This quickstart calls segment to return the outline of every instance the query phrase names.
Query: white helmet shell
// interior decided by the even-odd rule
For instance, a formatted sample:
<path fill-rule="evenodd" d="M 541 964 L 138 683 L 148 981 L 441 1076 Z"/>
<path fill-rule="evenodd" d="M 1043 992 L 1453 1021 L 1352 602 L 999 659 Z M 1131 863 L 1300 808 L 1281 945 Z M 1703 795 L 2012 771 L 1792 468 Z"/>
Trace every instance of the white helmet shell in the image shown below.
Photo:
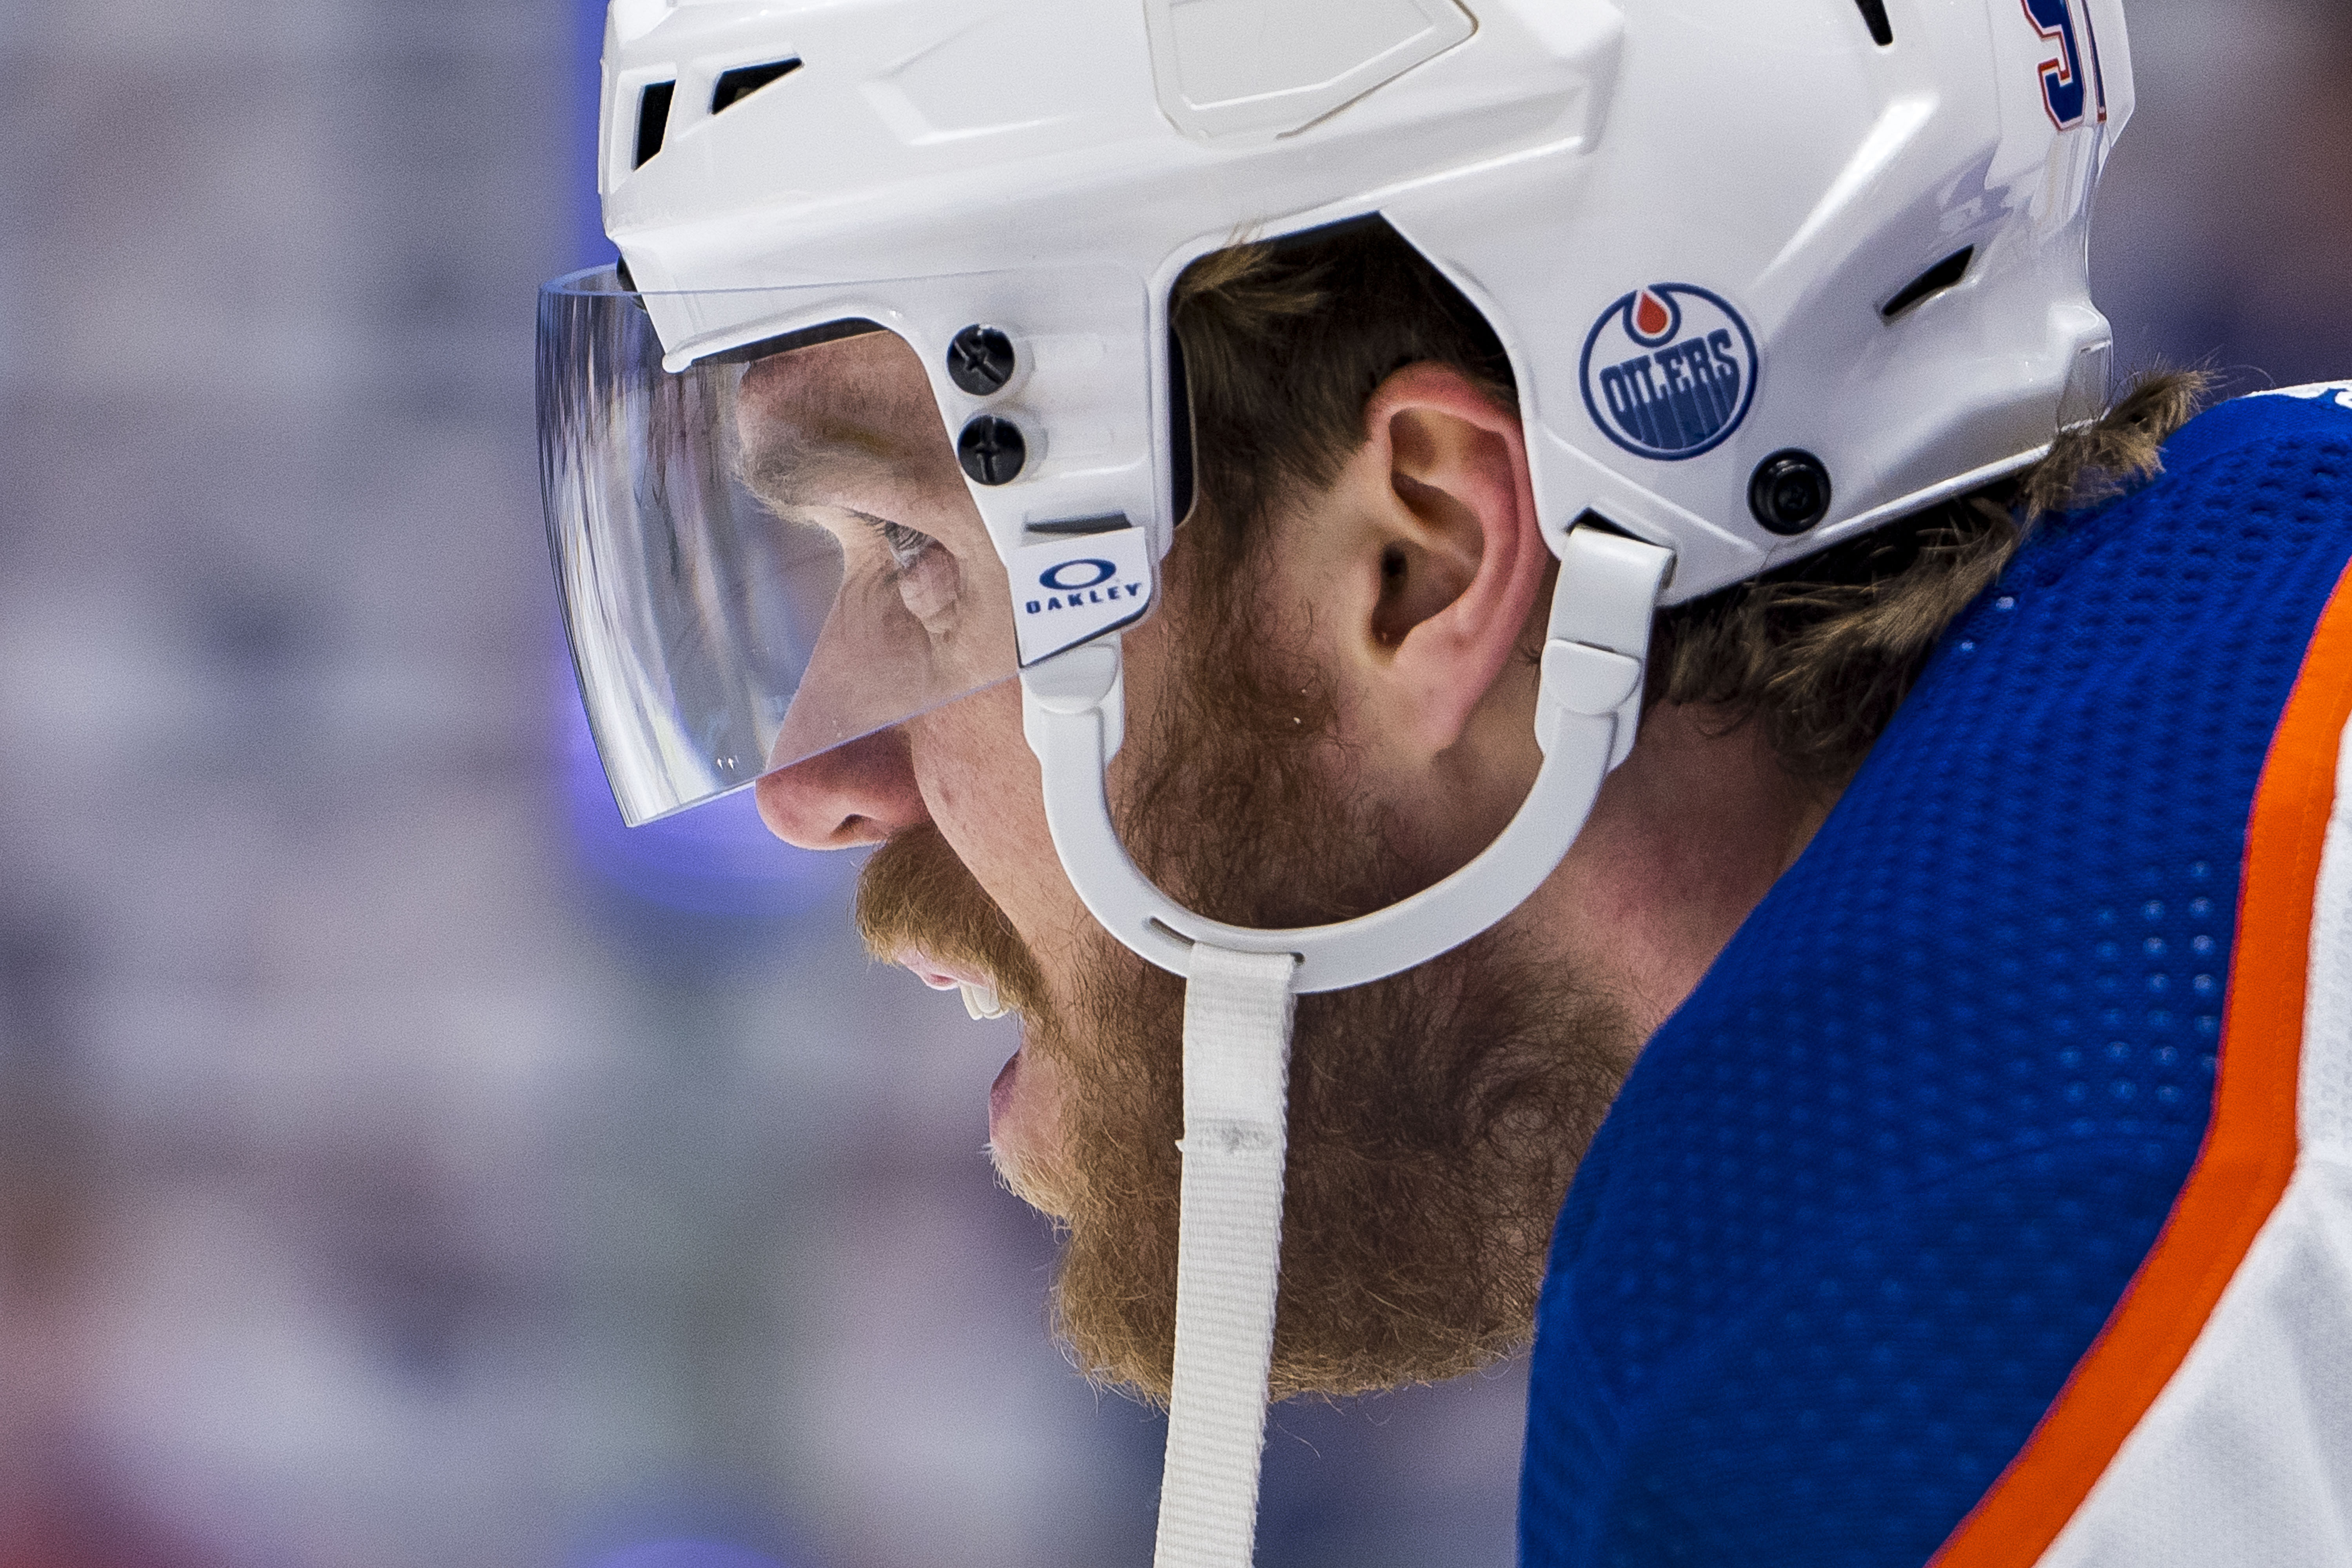
<path fill-rule="evenodd" d="M 1509 352 L 1524 409 L 1538 510 L 1554 545 L 1587 512 L 1675 552 L 1672 601 L 1709 592 L 2021 466 L 2105 402 L 2111 332 L 2086 294 L 2087 216 L 2096 174 L 2133 102 L 2121 0 L 1017 0 L 982 9 L 952 0 L 615 0 L 608 40 L 602 174 L 608 229 L 647 293 L 836 288 L 935 361 L 968 321 L 994 321 L 1041 351 L 1005 411 L 1032 434 L 1034 458 L 1018 483 L 974 492 L 1007 559 L 1039 520 L 1121 512 L 1171 542 L 1167 287 L 1186 263 L 1244 235 L 1265 238 L 1373 213 L 1383 216 L 1481 308 Z M 673 363 L 776 332 L 779 321 L 653 303 Z M 971 405 L 937 377 L 951 430 Z M 1056 388 L 1056 353 L 1087 385 Z"/>

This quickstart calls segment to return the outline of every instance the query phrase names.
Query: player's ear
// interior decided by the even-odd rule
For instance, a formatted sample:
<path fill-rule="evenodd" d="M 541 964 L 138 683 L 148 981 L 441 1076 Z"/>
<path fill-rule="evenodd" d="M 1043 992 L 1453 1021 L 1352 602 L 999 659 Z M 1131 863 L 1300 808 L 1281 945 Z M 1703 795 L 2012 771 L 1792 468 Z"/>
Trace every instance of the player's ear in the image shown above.
<path fill-rule="evenodd" d="M 1472 714 L 1520 650 L 1552 563 L 1537 522 L 1522 426 L 1517 413 L 1468 376 L 1449 367 L 1423 363 L 1394 373 L 1376 390 L 1365 407 L 1365 444 L 1348 463 L 1329 499 L 1342 502 L 1340 635 L 1359 699 L 1374 706 L 1369 727 L 1425 756 L 1444 752 L 1461 738 Z"/>

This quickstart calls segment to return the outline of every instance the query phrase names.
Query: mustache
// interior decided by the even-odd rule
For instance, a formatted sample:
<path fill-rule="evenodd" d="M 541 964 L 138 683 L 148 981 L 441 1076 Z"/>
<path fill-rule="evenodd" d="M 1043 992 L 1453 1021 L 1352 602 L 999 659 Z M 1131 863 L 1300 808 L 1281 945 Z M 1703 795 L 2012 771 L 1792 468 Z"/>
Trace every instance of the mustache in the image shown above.
<path fill-rule="evenodd" d="M 871 855 L 860 873 L 854 920 L 871 955 L 889 963 L 912 947 L 941 963 L 973 969 L 994 978 L 1001 1001 L 1018 1012 L 1033 1016 L 1045 1005 L 1046 989 L 1042 971 L 1031 950 L 934 825 L 928 822 L 899 831 Z"/>

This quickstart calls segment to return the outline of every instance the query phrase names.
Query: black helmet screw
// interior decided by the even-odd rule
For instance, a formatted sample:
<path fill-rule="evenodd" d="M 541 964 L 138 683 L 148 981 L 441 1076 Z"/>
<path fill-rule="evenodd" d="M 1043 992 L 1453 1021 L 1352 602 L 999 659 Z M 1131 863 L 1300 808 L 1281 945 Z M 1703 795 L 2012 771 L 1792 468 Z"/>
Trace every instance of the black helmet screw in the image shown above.
<path fill-rule="evenodd" d="M 1828 469 L 1817 457 L 1800 449 L 1786 449 L 1769 456 L 1754 471 L 1748 494 L 1752 513 L 1762 526 L 1777 535 L 1794 536 L 1811 530 L 1825 518 L 1832 505 L 1832 487 Z"/>
<path fill-rule="evenodd" d="M 1027 459 L 1026 442 L 1019 427 L 1011 421 L 992 415 L 981 415 L 968 422 L 958 439 L 957 451 L 961 468 L 976 483 L 995 487 L 1011 481 L 1019 476 Z"/>
<path fill-rule="evenodd" d="M 1001 329 L 975 323 L 960 331 L 951 342 L 947 358 L 947 369 L 953 384 L 969 395 L 984 397 L 999 392 L 1012 380 L 1017 363 L 1014 347 L 1009 335 Z"/>

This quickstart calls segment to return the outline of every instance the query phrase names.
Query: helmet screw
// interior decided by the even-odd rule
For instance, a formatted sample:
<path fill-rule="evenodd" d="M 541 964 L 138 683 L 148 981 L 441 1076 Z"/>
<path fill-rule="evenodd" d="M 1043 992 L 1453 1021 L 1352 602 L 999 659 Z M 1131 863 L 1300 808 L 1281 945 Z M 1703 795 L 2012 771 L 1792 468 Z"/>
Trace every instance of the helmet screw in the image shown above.
<path fill-rule="evenodd" d="M 1026 442 L 1019 427 L 1011 421 L 993 415 L 982 415 L 971 419 L 963 428 L 957 444 L 959 460 L 964 471 L 977 483 L 991 486 L 1003 485 L 1019 477 L 1027 457 Z"/>
<path fill-rule="evenodd" d="M 1794 536 L 1812 529 L 1827 515 L 1833 496 L 1829 470 L 1816 456 L 1800 449 L 1786 449 L 1769 456 L 1755 470 L 1748 493 L 1752 511 L 1760 525 L 1777 535 Z"/>
<path fill-rule="evenodd" d="M 974 324 L 959 331 L 951 342 L 946 361 L 950 378 L 961 391 L 975 396 L 989 396 L 1002 390 L 1012 380 L 1017 363 L 1013 343 L 1006 331 L 992 326 Z"/>

